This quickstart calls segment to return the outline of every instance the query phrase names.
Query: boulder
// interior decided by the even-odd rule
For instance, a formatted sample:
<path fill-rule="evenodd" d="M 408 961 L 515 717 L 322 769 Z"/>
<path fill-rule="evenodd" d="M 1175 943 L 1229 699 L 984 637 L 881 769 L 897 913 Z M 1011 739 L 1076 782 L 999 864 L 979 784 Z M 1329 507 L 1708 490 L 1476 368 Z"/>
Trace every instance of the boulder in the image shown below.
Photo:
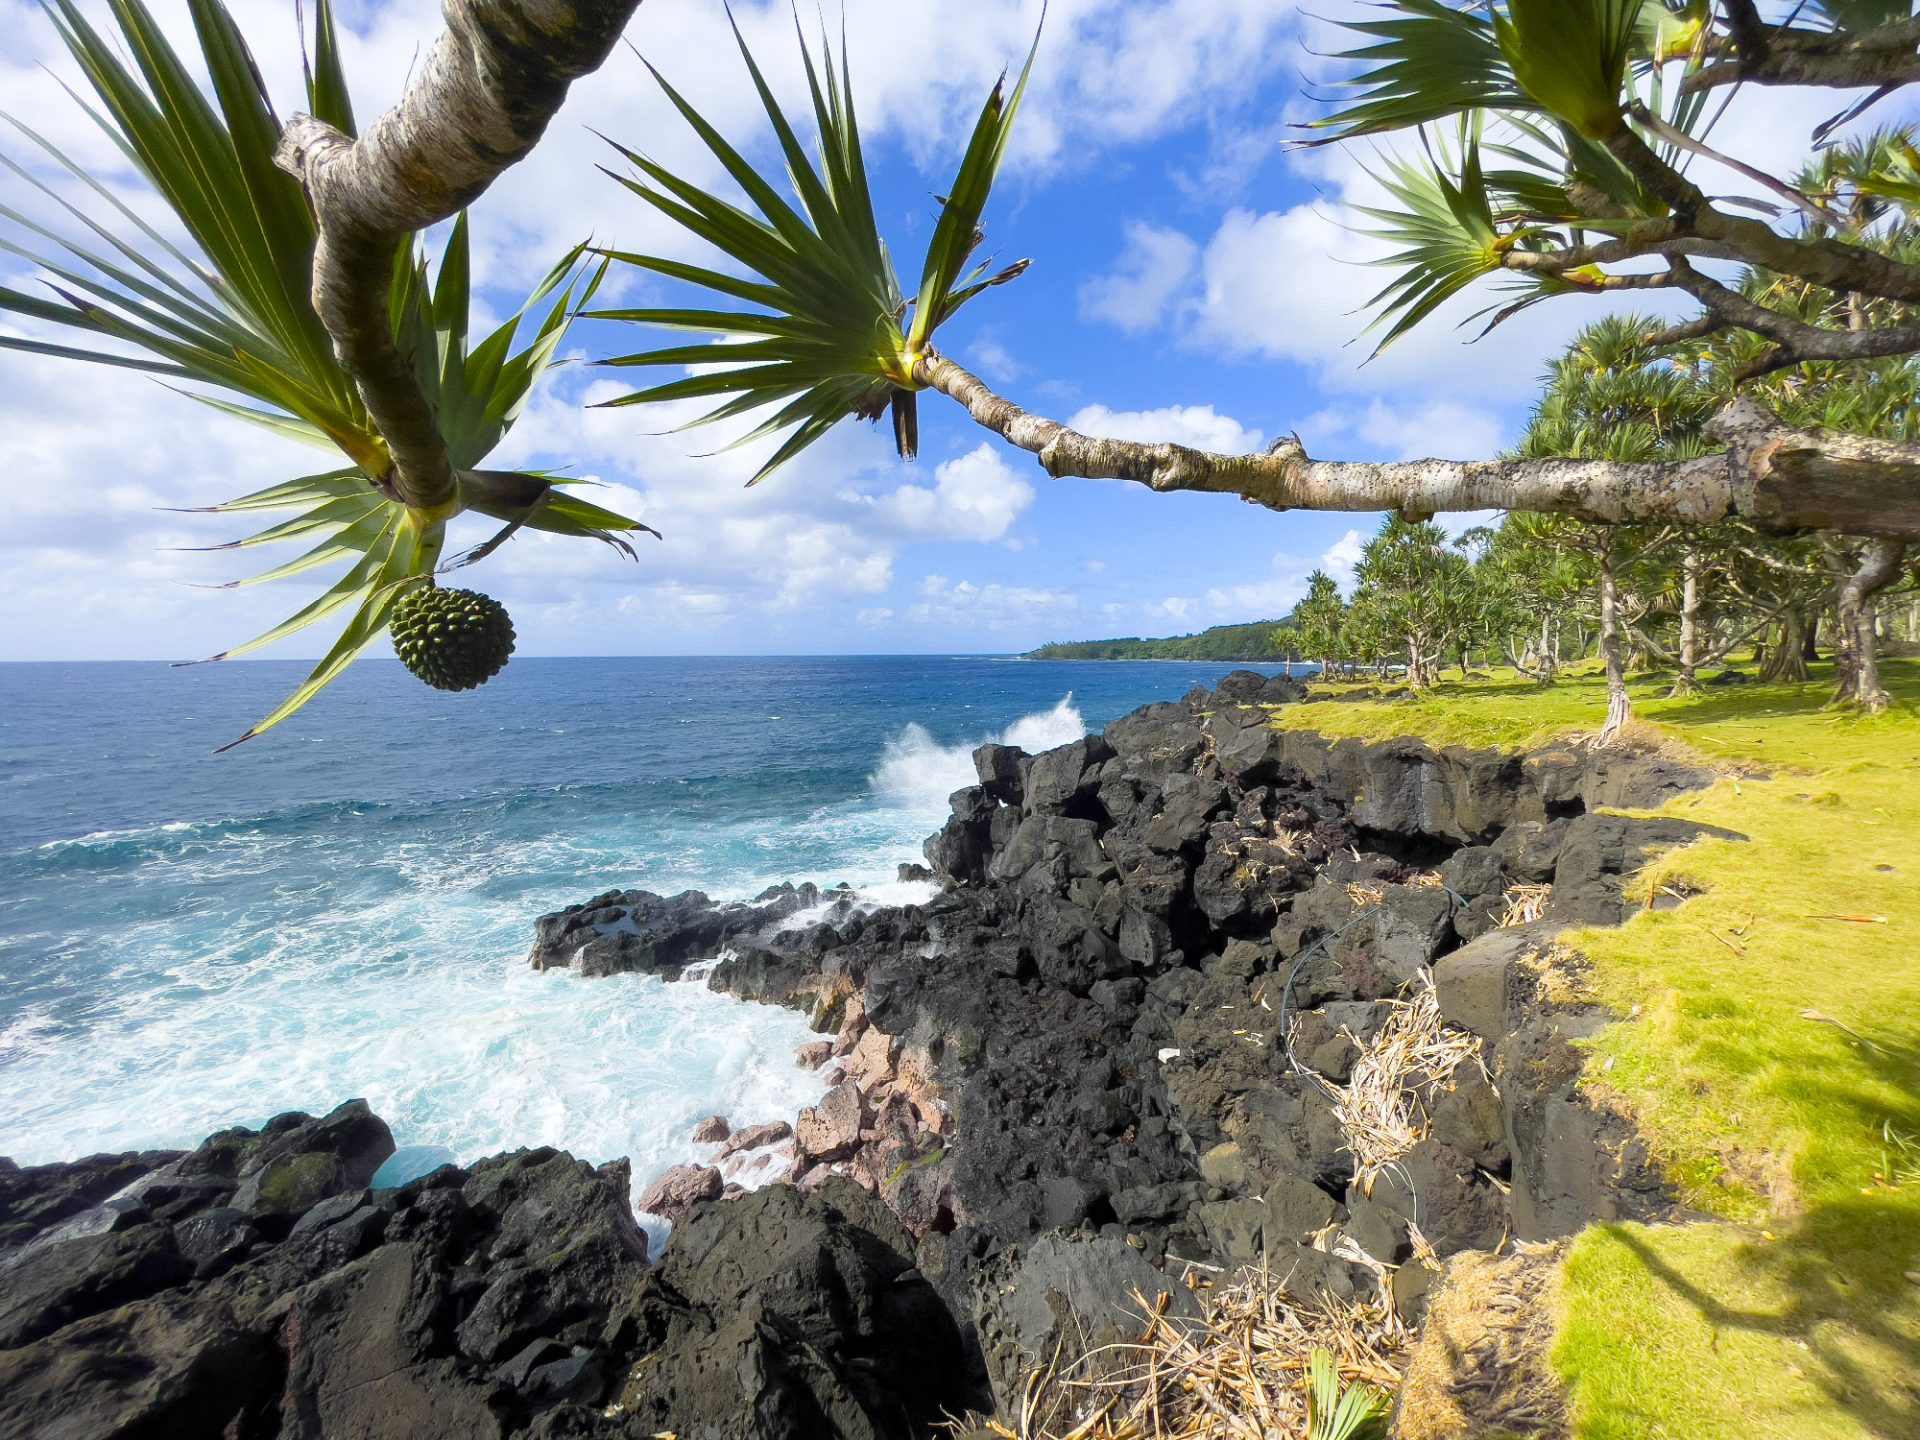
<path fill-rule="evenodd" d="M 637 1207 L 642 1211 L 669 1220 L 679 1220 L 696 1202 L 720 1198 L 725 1182 L 719 1168 L 694 1164 L 682 1164 L 670 1168 L 641 1195 Z"/>
<path fill-rule="evenodd" d="M 1032 759 L 1021 747 L 990 743 L 974 751 L 973 759 L 980 786 L 995 799 L 1004 804 L 1018 806 L 1023 803 L 1026 775 Z"/>
<path fill-rule="evenodd" d="M 862 1130 L 870 1115 L 866 1099 L 857 1083 L 850 1078 L 832 1088 L 818 1105 L 801 1111 L 794 1128 L 797 1156 L 809 1164 L 842 1159 L 851 1155 L 859 1143 Z"/>
<path fill-rule="evenodd" d="M 1103 736 L 1090 735 L 1034 758 L 1026 776 L 1024 804 L 1028 814 L 1057 814 L 1076 813 L 1097 790 L 1099 782 L 1097 768 L 1115 754 Z"/>
<path fill-rule="evenodd" d="M 988 1399 L 968 1373 L 965 1344 L 933 1287 L 913 1266 L 911 1238 L 880 1202 L 844 1180 L 829 1178 L 809 1192 L 779 1185 L 700 1209 L 684 1221 L 640 1291 L 631 1325 L 640 1352 L 631 1382 L 617 1398 L 626 1434 L 670 1433 L 710 1440 L 783 1440 L 787 1437 L 858 1437 L 862 1440 L 917 1440 L 947 1416 L 983 1406 Z"/>
<path fill-rule="evenodd" d="M 1023 1248 L 1002 1251 L 975 1280 L 973 1316 L 994 1397 L 1002 1414 L 1018 1414 L 1026 1372 L 1059 1356 L 1066 1362 L 1097 1347 L 1136 1339 L 1145 1322 L 1136 1294 L 1150 1307 L 1165 1302 L 1165 1314 L 1174 1322 L 1199 1320 L 1199 1310 L 1190 1293 L 1154 1268 L 1139 1252 L 1117 1237 L 1105 1235 L 1076 1238 L 1047 1234 Z"/>
<path fill-rule="evenodd" d="M 725 1141 L 731 1132 L 731 1127 L 724 1116 L 712 1115 L 698 1122 L 692 1130 L 690 1137 L 693 1142 L 699 1144 L 710 1144 Z"/>
<path fill-rule="evenodd" d="M 784 1121 L 775 1121 L 752 1126 L 743 1127 L 729 1138 L 720 1151 L 721 1158 L 774 1145 L 792 1138 L 794 1131 L 792 1125 Z"/>

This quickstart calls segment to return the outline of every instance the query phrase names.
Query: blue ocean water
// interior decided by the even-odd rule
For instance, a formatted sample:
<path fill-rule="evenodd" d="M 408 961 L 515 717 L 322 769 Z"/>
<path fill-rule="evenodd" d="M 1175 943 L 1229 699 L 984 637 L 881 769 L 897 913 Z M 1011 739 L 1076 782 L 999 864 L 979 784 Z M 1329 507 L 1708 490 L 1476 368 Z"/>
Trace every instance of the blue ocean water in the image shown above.
<path fill-rule="evenodd" d="M 631 1155 L 640 1180 L 685 1157 L 691 1125 L 716 1111 L 741 1124 L 786 1117 L 818 1096 L 819 1080 L 791 1063 L 808 1034 L 799 1016 L 637 976 L 590 980 L 526 966 L 534 917 L 610 887 L 701 888 L 718 898 L 745 898 L 780 880 L 852 883 L 883 899 L 900 895 L 894 872 L 944 816 L 947 794 L 972 780 L 970 749 L 994 737 L 1044 749 L 1235 667 L 1181 662 L 1026 663 L 978 656 L 741 659 L 519 659 L 483 691 L 452 697 L 425 689 L 393 662 L 363 662 L 298 719 L 227 755 L 210 754 L 293 688 L 305 667 L 280 661 L 179 669 L 147 664 L 0 665 L 0 1153 L 30 1164 L 102 1150 L 193 1144 L 213 1129 L 365 1095 L 408 1145 L 439 1146 L 464 1160 L 521 1144 L 554 1144 L 596 1161 Z"/>

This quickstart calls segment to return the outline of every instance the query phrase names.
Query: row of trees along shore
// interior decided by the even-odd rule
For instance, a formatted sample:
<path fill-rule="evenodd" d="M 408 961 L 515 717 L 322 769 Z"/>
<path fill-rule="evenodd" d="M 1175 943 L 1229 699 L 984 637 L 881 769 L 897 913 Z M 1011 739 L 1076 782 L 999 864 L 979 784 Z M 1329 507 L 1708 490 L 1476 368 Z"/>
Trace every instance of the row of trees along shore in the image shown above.
<path fill-rule="evenodd" d="M 1883 633 L 1914 635 L 1920 567 L 1898 542 L 1835 531 L 1781 531 L 1736 517 L 1703 526 L 1656 520 L 1633 524 L 1596 524 L 1565 515 L 1517 512 L 1452 540 L 1433 522 L 1392 515 L 1363 552 L 1350 605 L 1325 573 L 1318 573 L 1280 638 L 1333 673 L 1398 664 L 1412 689 L 1433 684 L 1443 661 L 1481 653 L 1547 685 L 1567 659 L 1597 650 L 1607 676 L 1610 705 L 1602 739 L 1615 735 L 1630 714 L 1626 673 L 1650 665 L 1672 670 L 1675 695 L 1696 691 L 1701 669 L 1751 646 L 1765 680 L 1804 680 L 1823 633 L 1832 648 L 1841 702 L 1876 711 L 1890 703 L 1877 666 Z M 1751 331 L 1625 314 L 1590 325 L 1553 364 L 1514 456 L 1676 464 L 1710 453 L 1712 420 L 1739 394 L 1752 395 L 1792 424 L 1906 442 L 1920 434 L 1920 363 L 1907 353 L 1851 363 L 1807 361 L 1754 374 L 1766 342 Z M 1796 193 L 1816 197 L 1833 229 L 1898 257 L 1920 255 L 1920 228 L 1909 211 L 1886 204 L 1872 189 L 1872 178 L 1915 157 L 1912 133 L 1897 127 L 1829 148 L 1791 182 Z M 1751 266 L 1737 280 L 1740 295 L 1835 327 L 1915 323 L 1913 307 L 1816 285 Z"/>
<path fill-rule="evenodd" d="M 1495 291 L 1488 327 L 1533 304 L 1621 296 L 1661 315 L 1598 326 L 1558 365 L 1523 446 L 1495 460 L 1321 461 L 1293 439 L 1248 456 L 1090 436 L 1020 407 L 933 343 L 954 314 L 1027 268 L 980 261 L 986 212 L 1039 47 L 985 98 L 932 227 L 917 285 L 903 287 L 876 217 L 845 46 L 802 41 L 806 118 L 796 127 L 742 39 L 741 72 L 765 110 L 764 135 L 727 137 L 658 74 L 653 78 L 728 181 L 719 194 L 649 159 L 653 136 L 614 137 L 608 206 L 641 204 L 680 234 L 668 255 L 580 247 L 557 264 L 517 317 L 474 338 L 464 219 L 434 265 L 415 242 L 536 151 L 573 81 L 602 67 L 627 31 L 647 50 L 641 0 L 443 0 L 444 28 L 387 112 L 359 127 L 328 0 L 311 7 L 301 105 L 276 104 L 222 0 L 186 0 L 200 54 L 184 58 L 140 0 L 102 0 L 121 42 L 96 29 L 82 0 L 48 0 L 46 9 L 92 93 L 84 103 L 178 222 L 161 228 L 36 132 L 18 125 L 5 141 L 0 245 L 46 284 L 0 290 L 0 347 L 149 371 L 230 415 L 334 450 L 333 465 L 213 508 L 296 511 L 252 538 L 309 547 L 261 580 L 345 566 L 314 601 L 226 658 L 340 615 L 347 624 L 304 685 L 241 739 L 281 723 L 404 617 L 407 662 L 432 683 L 479 684 L 512 646 L 505 612 L 481 595 L 415 605 L 443 573 L 482 561 L 524 528 L 602 542 L 633 558 L 648 527 L 570 491 L 565 454 L 539 474 L 484 468 L 579 315 L 627 323 L 650 338 L 601 362 L 655 377 L 611 404 L 710 403 L 737 443 L 768 441 L 764 476 L 850 418 L 889 419 L 900 455 L 916 453 L 925 393 L 1037 459 L 1047 474 L 1234 495 L 1265 508 L 1394 513 L 1340 633 L 1375 615 L 1423 682 L 1470 620 L 1548 675 L 1584 625 L 1594 627 L 1617 683 L 1632 653 L 1672 653 L 1687 684 L 1707 654 L 1749 636 L 1791 668 L 1818 627 L 1833 639 L 1843 704 L 1883 708 L 1872 623 L 1920 534 L 1920 444 L 1910 433 L 1920 322 L 1920 159 L 1904 132 L 1856 137 L 1920 77 L 1920 20 L 1907 0 L 1390 0 L 1347 12 L 1339 83 L 1310 100 L 1302 144 L 1363 143 L 1386 197 L 1364 213 L 1388 250 L 1369 328 L 1386 346 L 1467 291 Z M 1802 175 L 1714 148 L 1726 101 L 1778 90 L 1827 93 L 1834 112 L 1807 137 L 1818 161 Z M 1507 512 L 1461 551 L 1425 527 L 1436 513 Z M 588 308 L 612 266 L 633 271 L 635 306 Z M 466 549 L 446 548 L 463 516 L 484 526 Z"/>

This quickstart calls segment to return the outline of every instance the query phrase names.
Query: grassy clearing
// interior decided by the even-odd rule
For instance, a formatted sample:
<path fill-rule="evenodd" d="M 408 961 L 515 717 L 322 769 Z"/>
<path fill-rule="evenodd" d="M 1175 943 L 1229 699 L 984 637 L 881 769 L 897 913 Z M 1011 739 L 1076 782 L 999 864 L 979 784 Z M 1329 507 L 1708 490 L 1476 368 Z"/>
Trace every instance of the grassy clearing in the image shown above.
<path fill-rule="evenodd" d="M 1662 686 L 1636 686 L 1635 701 L 1652 737 L 1718 760 L 1728 777 L 1665 811 L 1744 832 L 1751 843 L 1705 842 L 1665 858 L 1642 883 L 1703 891 L 1677 910 L 1640 913 L 1623 928 L 1568 936 L 1593 962 L 1592 983 L 1623 1018 L 1591 1041 L 1591 1089 L 1634 1116 L 1695 1208 L 1729 1223 L 1593 1229 L 1569 1257 L 1555 1363 L 1571 1386 L 1576 1433 L 1597 1440 L 1920 1436 L 1920 1147 L 1902 1156 L 1897 1139 L 1920 1135 L 1920 663 L 1888 666 L 1899 707 L 1871 720 L 1827 711 L 1828 678 L 1793 687 L 1731 686 L 1692 700 L 1665 700 Z M 1597 679 L 1582 676 L 1550 693 L 1499 681 L 1452 684 L 1427 697 L 1289 708 L 1280 723 L 1342 735 L 1415 734 L 1439 743 L 1515 745 L 1600 726 L 1605 696 Z"/>

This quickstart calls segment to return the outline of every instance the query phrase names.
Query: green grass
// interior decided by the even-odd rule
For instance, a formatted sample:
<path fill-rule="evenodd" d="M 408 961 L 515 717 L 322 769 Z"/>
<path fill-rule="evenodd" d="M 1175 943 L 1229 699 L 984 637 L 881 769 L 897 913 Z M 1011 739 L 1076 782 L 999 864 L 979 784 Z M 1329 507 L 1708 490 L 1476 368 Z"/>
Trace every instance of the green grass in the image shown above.
<path fill-rule="evenodd" d="M 1639 913 L 1624 927 L 1567 936 L 1593 963 L 1593 985 L 1622 1019 L 1590 1041 L 1589 1090 L 1632 1115 L 1692 1207 L 1721 1223 L 1597 1227 L 1579 1238 L 1570 1259 L 1555 1364 L 1570 1384 L 1577 1434 L 1590 1440 L 1741 1440 L 1920 1435 L 1920 1180 L 1900 1184 L 1882 1132 L 1920 1136 L 1920 662 L 1889 664 L 1895 711 L 1867 719 L 1828 710 L 1829 676 L 1801 686 L 1731 686 L 1692 700 L 1665 700 L 1663 685 L 1635 686 L 1636 705 L 1651 734 L 1719 761 L 1728 774 L 1710 790 L 1680 797 L 1662 811 L 1739 830 L 1750 843 L 1704 842 L 1667 856 L 1644 878 L 1643 889 L 1681 880 L 1703 892 L 1676 910 Z M 1601 682 L 1585 675 L 1549 692 L 1498 681 L 1451 684 L 1428 696 L 1288 708 L 1279 723 L 1343 736 L 1417 735 L 1438 743 L 1515 745 L 1599 727 L 1605 712 Z"/>

